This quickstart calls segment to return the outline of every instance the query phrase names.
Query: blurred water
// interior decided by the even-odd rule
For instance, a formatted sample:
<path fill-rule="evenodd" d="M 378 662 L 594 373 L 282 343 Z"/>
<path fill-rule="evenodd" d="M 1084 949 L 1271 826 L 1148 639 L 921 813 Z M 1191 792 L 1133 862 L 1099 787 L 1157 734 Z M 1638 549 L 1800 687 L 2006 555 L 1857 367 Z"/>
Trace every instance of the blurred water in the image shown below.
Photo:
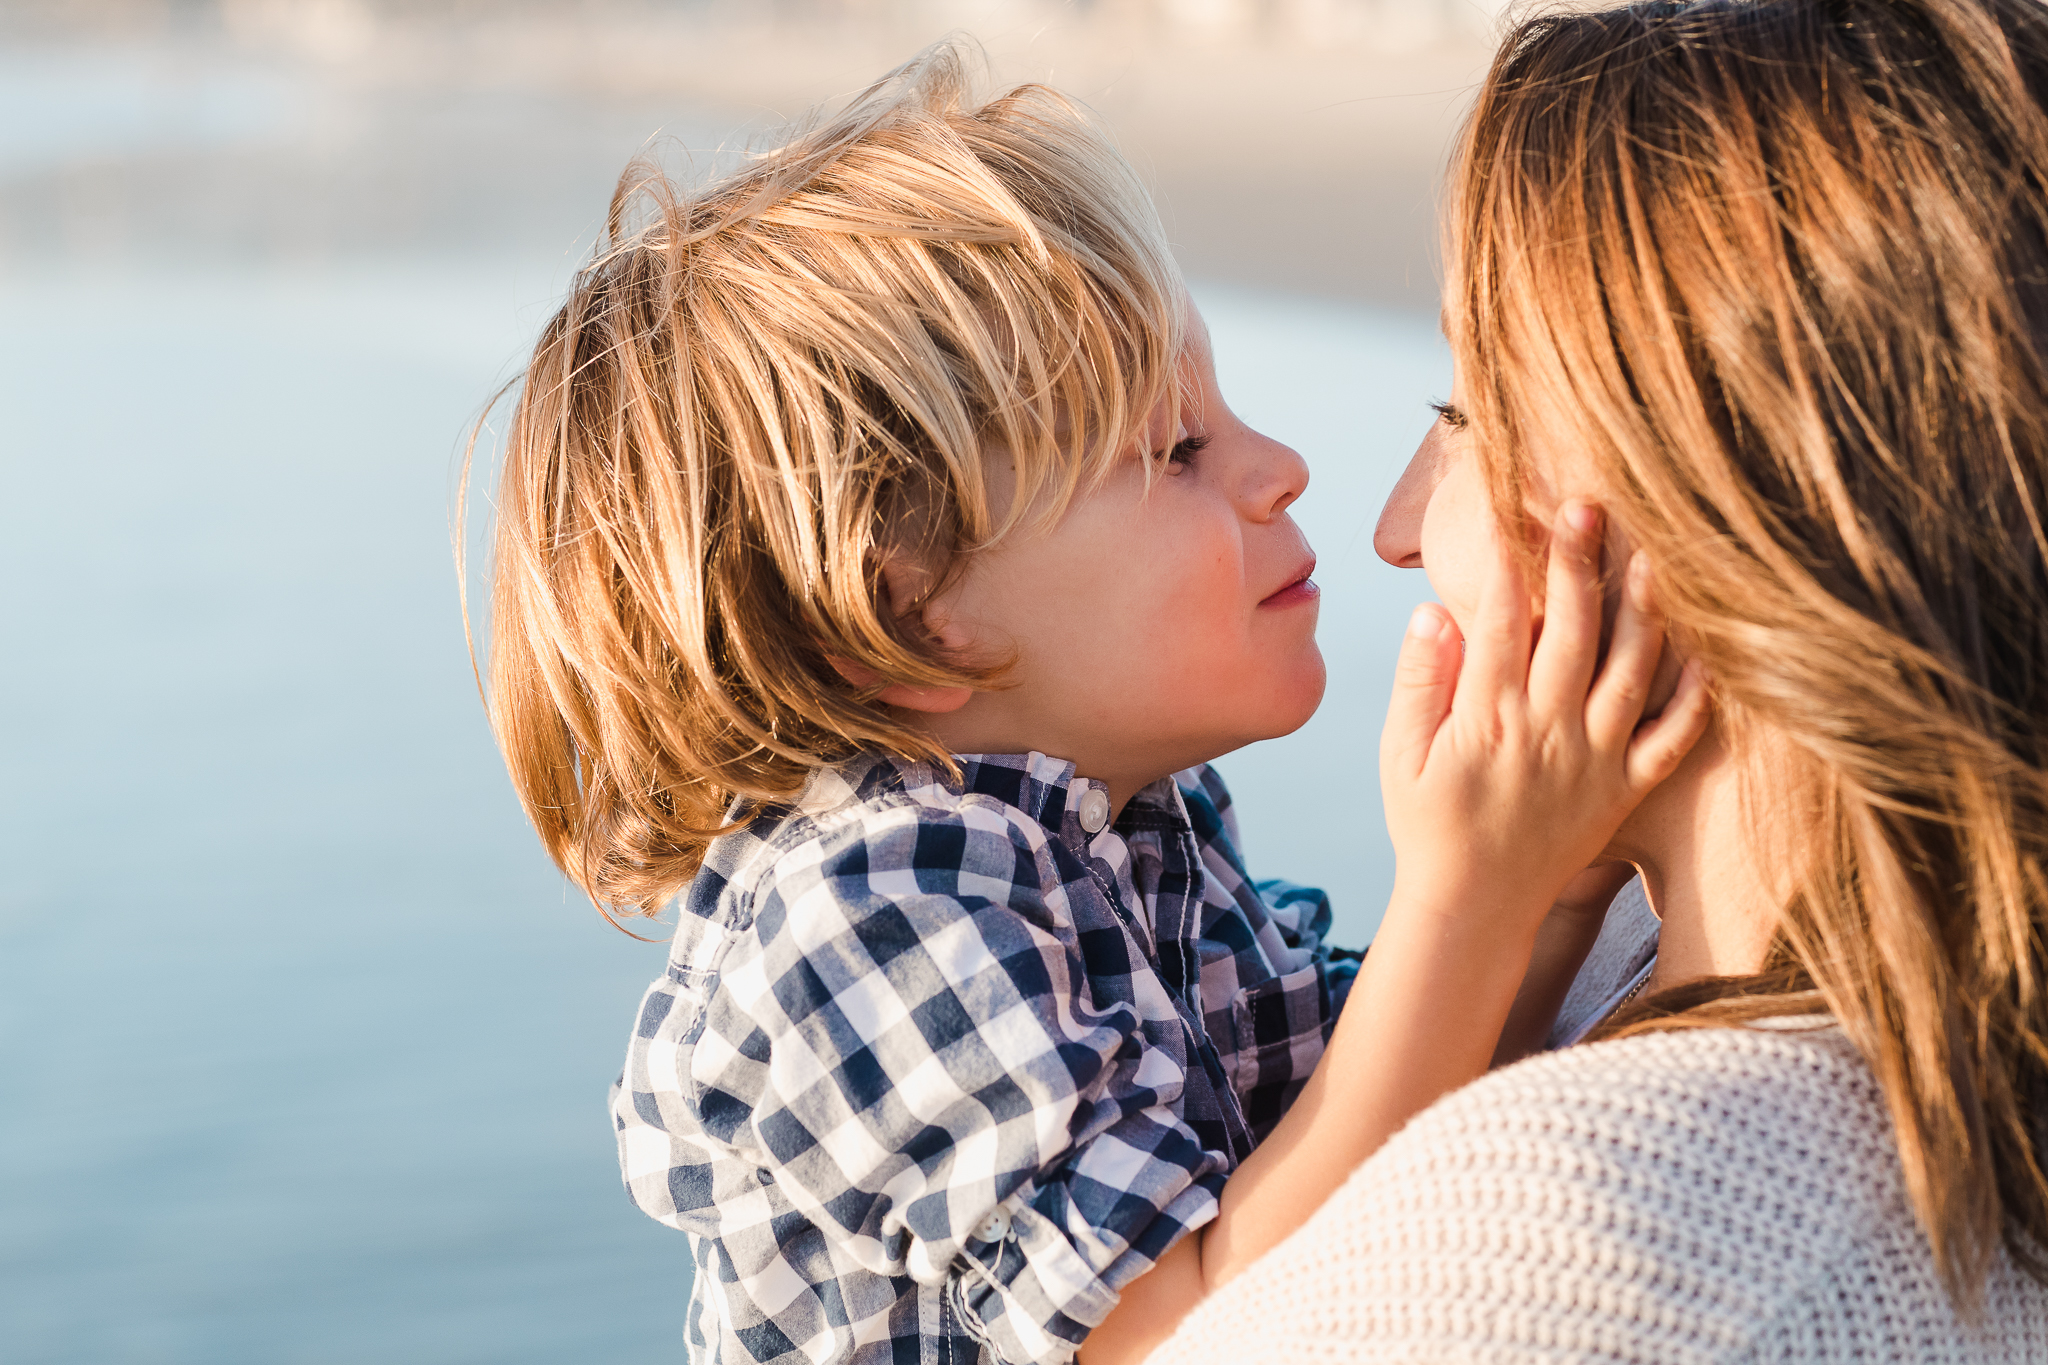
<path fill-rule="evenodd" d="M 384 253 L 295 266 L 51 258 L 0 273 L 0 456 L 8 515 L 0 543 L 0 707 L 12 720 L 0 772 L 0 1357 L 12 1362 L 511 1363 L 681 1358 L 682 1240 L 631 1210 L 619 1192 L 603 1102 L 638 994 L 663 954 L 608 929 L 540 857 L 511 797 L 481 715 L 462 639 L 448 537 L 459 433 L 535 331 L 564 267 L 555 251 Z M 1331 886 L 1348 942 L 1368 936 L 1391 874 L 1372 773 L 1392 649 L 1423 583 L 1372 558 L 1371 521 L 1448 376 L 1441 343 L 1423 319 L 1202 287 L 1226 394 L 1247 418 L 1304 451 L 1316 480 L 1298 513 L 1321 556 L 1329 700 L 1304 732 L 1227 758 L 1255 868 Z M 80 95 L 78 119 L 7 134 L 0 167 L 30 167 L 131 136 L 126 115 Z M 239 115 L 194 116 L 192 136 L 247 136 Z"/>
<path fill-rule="evenodd" d="M 1317 634 L 1329 668 L 1329 686 L 1318 714 L 1295 735 L 1246 748 L 1218 762 L 1234 790 L 1252 871 L 1324 886 L 1333 896 L 1338 942 L 1360 947 L 1376 928 L 1392 883 L 1392 850 L 1386 836 L 1377 778 L 1377 738 L 1389 696 L 1393 661 L 1411 609 L 1432 596 L 1421 572 L 1392 569 L 1373 554 L 1372 531 L 1380 508 L 1431 418 L 1425 403 L 1449 393 L 1449 355 L 1432 319 L 1197 285 L 1195 292 L 1212 330 L 1219 376 L 1226 398 L 1246 421 L 1302 451 L 1311 469 L 1311 485 L 1292 511 L 1318 555 L 1317 580 L 1324 590 Z"/>
<path fill-rule="evenodd" d="M 72 161 L 163 148 L 190 148 L 278 138 L 308 116 L 305 94 L 278 73 L 249 69 L 191 75 L 171 68 L 145 51 L 0 52 L 0 176 L 56 167 Z"/>

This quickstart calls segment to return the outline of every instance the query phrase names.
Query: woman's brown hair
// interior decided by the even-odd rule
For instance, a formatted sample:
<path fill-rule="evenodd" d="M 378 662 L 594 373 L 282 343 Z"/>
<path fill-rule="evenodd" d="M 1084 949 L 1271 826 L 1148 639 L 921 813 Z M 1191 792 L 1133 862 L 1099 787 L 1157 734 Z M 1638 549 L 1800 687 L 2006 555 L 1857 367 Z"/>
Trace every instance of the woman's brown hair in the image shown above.
<path fill-rule="evenodd" d="M 1531 438 L 1592 462 L 1616 523 L 1648 553 L 1676 635 L 1707 664 L 1730 735 L 1769 734 L 1793 753 L 1806 778 L 1771 798 L 1784 823 L 1782 919 L 1765 972 L 1654 998 L 1612 1033 L 1827 1011 L 1864 1052 L 1887 1094 L 1911 1197 L 1958 1303 L 1973 1304 L 2001 1236 L 2021 1266 L 2048 1279 L 2044 1116 L 2048 1116 L 2048 347 L 2048 11 L 2033 0 L 1706 0 L 1544 15 L 1519 24 L 1497 58 L 1466 129 L 1453 182 L 1446 314 L 1477 449 L 1498 507 L 1525 506 Z"/>
<path fill-rule="evenodd" d="M 1184 292 L 1150 197 L 1084 112 L 1045 87 L 1025 86 L 977 104 L 961 51 L 942 45 L 729 177 L 692 192 L 639 165 L 620 182 L 607 236 L 544 331 L 522 380 L 498 487 L 489 644 L 490 713 L 515 786 L 551 857 L 603 907 L 655 912 L 693 876 L 736 806 L 790 799 L 817 769 L 867 749 L 949 763 L 928 738 L 874 699 L 885 684 L 990 686 L 996 675 L 949 659 L 884 589 L 884 560 L 909 560 L 933 592 L 969 553 L 1051 515 L 1136 442 L 1178 391 Z M 991 496 L 983 459 L 996 450 L 1015 474 L 1001 506 Z"/>

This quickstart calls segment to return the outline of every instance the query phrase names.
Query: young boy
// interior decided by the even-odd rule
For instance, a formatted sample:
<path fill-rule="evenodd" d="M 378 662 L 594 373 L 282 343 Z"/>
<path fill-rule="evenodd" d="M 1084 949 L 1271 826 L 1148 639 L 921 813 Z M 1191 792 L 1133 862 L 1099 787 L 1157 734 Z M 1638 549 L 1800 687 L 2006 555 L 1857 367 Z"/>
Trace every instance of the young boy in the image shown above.
<path fill-rule="evenodd" d="M 1206 760 L 1303 724 L 1323 691 L 1312 555 L 1286 512 L 1307 481 L 1301 459 L 1230 414 L 1148 197 L 1102 136 L 1057 95 L 1029 86 L 976 108 L 944 51 L 869 92 L 846 113 L 692 198 L 630 181 L 614 209 L 611 240 L 546 331 L 527 376 L 501 482 L 492 669 L 494 719 L 524 803 L 554 857 L 604 905 L 652 911 L 682 896 L 670 968 L 647 994 L 613 1106 L 627 1188 L 643 1210 L 691 1235 L 696 1268 L 687 1335 L 697 1361 L 1056 1361 L 1134 1359 L 1206 1290 L 1291 1230 L 1377 1141 L 1435 1092 L 1484 1067 L 1527 958 L 1381 933 L 1395 959 L 1430 963 L 1386 996 L 1397 1007 L 1445 988 L 1434 964 L 1488 962 L 1487 1005 L 1430 1035 L 1431 1056 L 1389 1047 L 1311 1080 L 1359 964 L 1328 947 L 1322 895 L 1247 875 L 1224 788 Z M 1454 629 L 1411 640 L 1433 689 L 1457 670 Z M 624 208 L 651 187 L 657 212 L 635 228 Z"/>

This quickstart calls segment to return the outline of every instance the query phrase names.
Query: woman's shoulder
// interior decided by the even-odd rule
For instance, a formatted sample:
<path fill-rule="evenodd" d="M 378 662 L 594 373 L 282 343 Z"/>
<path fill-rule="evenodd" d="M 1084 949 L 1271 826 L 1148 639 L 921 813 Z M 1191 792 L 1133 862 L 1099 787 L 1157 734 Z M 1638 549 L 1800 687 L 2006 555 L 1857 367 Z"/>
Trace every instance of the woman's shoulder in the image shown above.
<path fill-rule="evenodd" d="M 1664 1033 L 1571 1048 L 1496 1072 L 1433 1105 L 1389 1141 L 1301 1231 L 1196 1312 L 1157 1362 L 1574 1358 L 1740 1360 L 1757 1344 L 1759 1331 L 1878 1230 L 1910 1220 L 1882 1096 L 1871 1073 L 1837 1029 L 1796 1021 L 1785 1026 Z"/>
<path fill-rule="evenodd" d="M 1674 1030 L 1561 1049 L 1489 1074 L 1426 1110 L 1389 1144 L 1426 1144 L 1463 1134 L 1519 1134 L 1536 1152 L 1587 1147 L 1609 1153 L 1613 1159 L 1715 1171 L 1720 1179 L 1770 1180 L 1805 1161 L 1863 1169 L 1896 1157 L 1883 1092 L 1867 1063 L 1831 1019 L 1817 1016 L 1763 1021 L 1749 1026 Z M 1625 1133 L 1626 1148 L 1612 1146 Z"/>
<path fill-rule="evenodd" d="M 1744 1284 L 1761 1262 L 1782 1282 L 1907 1208 L 1889 1115 L 1879 1083 L 1853 1045 L 1826 1019 L 1792 1019 L 1759 1026 L 1665 1032 L 1565 1049 L 1492 1073 L 1419 1114 L 1346 1188 L 1360 1209 L 1433 1188 L 1444 1227 L 1462 1238 L 1475 1229 L 1454 1226 L 1472 1213 L 1530 1221 L 1562 1265 L 1596 1265 L 1627 1250 L 1666 1274 L 1697 1278 L 1702 1291 L 1717 1283 L 1747 1309 L 1757 1307 Z"/>

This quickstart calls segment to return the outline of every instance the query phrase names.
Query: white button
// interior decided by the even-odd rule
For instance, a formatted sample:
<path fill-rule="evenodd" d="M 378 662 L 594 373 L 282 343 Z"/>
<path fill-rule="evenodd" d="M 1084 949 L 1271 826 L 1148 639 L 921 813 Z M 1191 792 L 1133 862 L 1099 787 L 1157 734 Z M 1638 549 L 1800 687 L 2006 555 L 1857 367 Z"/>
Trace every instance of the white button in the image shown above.
<path fill-rule="evenodd" d="M 1077 818 L 1085 831 L 1092 835 L 1100 832 L 1108 824 L 1110 808 L 1109 798 L 1103 791 L 1091 787 L 1080 796 L 1076 811 Z"/>
<path fill-rule="evenodd" d="M 1008 1235 L 1011 1228 L 1011 1217 L 1006 1211 L 999 1207 L 990 1212 L 977 1227 L 973 1234 L 976 1240 L 987 1242 L 999 1241 Z"/>

